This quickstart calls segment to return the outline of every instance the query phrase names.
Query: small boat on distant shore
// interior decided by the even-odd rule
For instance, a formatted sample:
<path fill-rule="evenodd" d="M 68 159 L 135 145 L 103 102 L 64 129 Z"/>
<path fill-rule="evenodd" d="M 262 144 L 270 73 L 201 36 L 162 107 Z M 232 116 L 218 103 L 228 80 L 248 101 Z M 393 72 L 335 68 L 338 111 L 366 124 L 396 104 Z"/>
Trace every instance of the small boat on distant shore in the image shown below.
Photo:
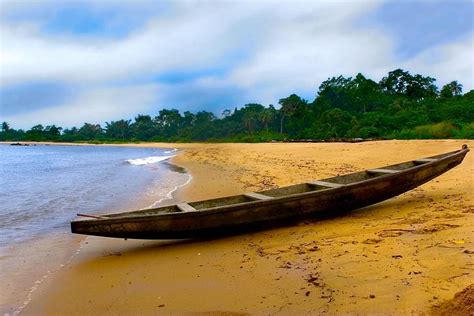
<path fill-rule="evenodd" d="M 335 212 L 339 213 L 364 207 L 383 201 L 413 189 L 437 177 L 461 163 L 469 150 L 465 144 L 462 149 L 434 156 L 344 175 L 273 189 L 220 198 L 173 205 L 157 208 L 112 214 L 94 215 L 77 214 L 81 217 L 71 222 L 72 233 L 109 237 L 145 239 L 171 239 L 196 238 L 284 225 L 293 221 L 312 217 L 319 213 Z"/>

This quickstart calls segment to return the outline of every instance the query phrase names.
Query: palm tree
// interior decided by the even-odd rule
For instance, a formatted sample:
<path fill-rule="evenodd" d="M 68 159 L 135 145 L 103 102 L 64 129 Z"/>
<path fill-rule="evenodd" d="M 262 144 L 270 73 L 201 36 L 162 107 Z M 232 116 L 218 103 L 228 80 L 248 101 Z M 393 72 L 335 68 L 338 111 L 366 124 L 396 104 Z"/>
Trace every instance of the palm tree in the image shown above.
<path fill-rule="evenodd" d="M 463 85 L 459 83 L 456 81 L 452 81 L 449 85 L 451 91 L 454 96 L 457 96 L 461 94 L 462 92 Z"/>
<path fill-rule="evenodd" d="M 232 111 L 228 109 L 225 109 L 222 113 L 222 117 L 225 118 L 226 118 L 232 115 Z"/>
<path fill-rule="evenodd" d="M 3 122 L 2 125 L 1 130 L 4 132 L 8 132 L 10 129 L 10 127 L 8 123 L 7 122 Z"/>
<path fill-rule="evenodd" d="M 293 115 L 298 107 L 298 104 L 302 102 L 302 99 L 298 96 L 295 94 L 293 94 L 286 98 L 284 98 L 279 100 L 279 104 L 281 105 L 280 112 L 280 134 L 283 134 L 283 130 L 284 122 L 285 117 L 288 117 Z"/>
<path fill-rule="evenodd" d="M 265 129 L 268 133 L 268 124 L 272 121 L 274 117 L 274 113 L 271 108 L 265 108 L 264 110 L 259 113 L 259 119 L 265 128 Z"/>
<path fill-rule="evenodd" d="M 243 116 L 243 120 L 244 126 L 248 129 L 249 133 L 249 134 L 253 134 L 254 124 L 256 120 L 257 116 L 257 113 L 253 111 L 246 111 Z"/>
<path fill-rule="evenodd" d="M 454 96 L 458 96 L 461 95 L 463 85 L 457 82 L 457 81 L 453 81 L 443 86 L 440 92 L 440 96 L 445 98 L 449 98 Z"/>

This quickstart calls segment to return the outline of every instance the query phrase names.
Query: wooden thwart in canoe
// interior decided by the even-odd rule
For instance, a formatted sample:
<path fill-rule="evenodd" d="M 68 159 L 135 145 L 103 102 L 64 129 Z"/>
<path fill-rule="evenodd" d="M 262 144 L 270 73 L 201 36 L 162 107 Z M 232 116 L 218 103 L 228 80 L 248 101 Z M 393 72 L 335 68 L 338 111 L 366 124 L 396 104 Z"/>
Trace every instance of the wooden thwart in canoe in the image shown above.
<path fill-rule="evenodd" d="M 149 239 L 167 239 L 194 238 L 230 232 L 236 232 L 252 229 L 286 224 L 290 221 L 307 218 L 323 212 L 338 212 L 356 209 L 380 202 L 410 190 L 440 175 L 461 163 L 469 150 L 465 144 L 462 149 L 444 154 L 320 180 L 274 189 L 221 198 L 185 203 L 157 208 L 112 214 L 86 215 L 71 222 L 72 233 L 111 237 Z"/>

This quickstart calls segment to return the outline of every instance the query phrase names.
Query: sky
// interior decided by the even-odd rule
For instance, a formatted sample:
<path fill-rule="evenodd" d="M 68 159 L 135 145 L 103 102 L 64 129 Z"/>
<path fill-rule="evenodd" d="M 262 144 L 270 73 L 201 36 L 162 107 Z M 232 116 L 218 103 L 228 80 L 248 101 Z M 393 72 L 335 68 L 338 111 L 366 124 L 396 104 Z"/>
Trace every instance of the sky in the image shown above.
<path fill-rule="evenodd" d="M 138 114 L 157 115 L 162 108 L 176 108 L 183 112 L 205 110 L 220 115 L 223 110 L 242 106 L 247 103 L 278 104 L 278 100 L 295 93 L 310 101 L 314 99 L 320 83 L 332 76 L 354 76 L 360 72 L 377 82 L 390 71 L 398 68 L 436 78 L 438 87 L 455 80 L 463 84 L 465 93 L 474 88 L 473 62 L 474 50 L 474 2 L 470 0 L 402 0 L 394 1 L 372 0 L 292 0 L 203 0 L 199 1 L 103 0 L 0 0 L 0 121 L 8 121 L 12 127 L 26 129 L 38 124 L 49 125 L 54 124 L 64 127 L 80 126 L 85 122 L 102 124 L 106 121 L 134 118 Z"/>

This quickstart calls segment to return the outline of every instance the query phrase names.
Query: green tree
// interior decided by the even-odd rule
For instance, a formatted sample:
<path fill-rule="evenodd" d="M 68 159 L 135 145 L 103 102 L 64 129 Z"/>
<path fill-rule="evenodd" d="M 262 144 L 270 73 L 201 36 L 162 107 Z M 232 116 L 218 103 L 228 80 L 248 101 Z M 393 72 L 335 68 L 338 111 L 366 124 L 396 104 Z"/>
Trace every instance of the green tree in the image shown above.
<path fill-rule="evenodd" d="M 0 140 L 64 140 L 69 141 L 118 139 L 125 140 L 132 139 L 170 141 L 240 141 L 251 142 L 290 138 L 340 139 L 352 137 L 375 138 L 430 138 L 437 137 L 472 138 L 474 134 L 474 90 L 462 95 L 462 85 L 455 81 L 443 86 L 439 96 L 433 78 L 397 69 L 389 72 L 378 84 L 360 73 L 353 78 L 341 76 L 329 78 L 320 85 L 314 101 L 310 103 L 294 94 L 278 100 L 281 107 L 278 111 L 271 105 L 267 108 L 257 103 L 249 103 L 232 111 L 226 109 L 218 120 L 213 113 L 205 111 L 194 113 L 187 111 L 182 115 L 175 109 L 162 109 L 154 119 L 148 115 L 138 115 L 133 122 L 126 120 L 106 123 L 106 134 L 100 125 L 86 123 L 79 129 L 74 127 L 61 132 L 61 128 L 54 125 L 45 126 L 37 125 L 26 132 L 13 129 L 4 121 L 0 133 Z"/>
<path fill-rule="evenodd" d="M 186 127 L 190 127 L 194 124 L 196 119 L 196 115 L 193 113 L 189 111 L 185 111 L 184 113 L 183 122 L 183 126 Z"/>
<path fill-rule="evenodd" d="M 425 77 L 418 74 L 413 76 L 411 81 L 407 88 L 406 95 L 409 97 L 417 100 L 436 97 L 438 93 L 438 89 L 434 83 L 436 79 L 429 77 Z"/>
<path fill-rule="evenodd" d="M 122 120 L 124 119 L 117 121 L 106 122 L 106 135 L 111 138 L 124 140 L 130 138 L 132 130 L 131 127 L 131 120 Z"/>
<path fill-rule="evenodd" d="M 375 81 L 368 79 L 360 73 L 348 84 L 349 88 L 350 104 L 349 110 L 365 113 L 373 110 L 379 106 L 381 106 L 383 102 L 383 96 L 380 89 L 379 85 Z"/>
<path fill-rule="evenodd" d="M 224 118 L 228 117 L 232 115 L 232 111 L 228 109 L 225 109 L 224 111 L 223 109 L 222 116 Z"/>
<path fill-rule="evenodd" d="M 329 110 L 325 111 L 322 116 L 322 123 L 327 126 L 326 135 L 329 138 L 339 139 L 347 136 L 348 132 L 352 127 L 353 120 L 353 116 L 349 113 L 340 109 L 336 108 Z"/>
<path fill-rule="evenodd" d="M 159 115 L 154 118 L 154 122 L 158 128 L 160 135 L 166 139 L 168 139 L 171 137 L 176 137 L 178 131 L 182 125 L 183 121 L 183 118 L 177 109 L 166 110 L 168 109 L 163 109 L 159 111 Z"/>
<path fill-rule="evenodd" d="M 50 125 L 52 126 L 46 126 L 44 130 L 44 132 L 45 136 L 49 139 L 57 139 L 60 135 L 62 128 L 63 127 L 58 127 L 54 125 Z"/>
<path fill-rule="evenodd" d="M 199 141 L 203 141 L 211 138 L 216 137 L 216 132 L 218 136 L 221 131 L 216 130 L 216 126 L 214 123 L 218 120 L 213 113 L 206 111 L 200 111 L 195 114 L 195 118 L 194 123 L 190 131 L 189 135 L 190 139 Z"/>
<path fill-rule="evenodd" d="M 269 129 L 269 124 L 273 121 L 276 115 L 276 111 L 272 104 L 271 106 L 270 104 L 269 108 L 264 108 L 259 114 L 259 119 L 264 128 L 267 133 Z"/>
<path fill-rule="evenodd" d="M 64 141 L 73 142 L 78 140 L 79 138 L 78 132 L 79 130 L 75 127 L 73 127 L 69 129 L 67 128 L 63 130 L 61 139 Z"/>
<path fill-rule="evenodd" d="M 29 131 L 41 133 L 45 130 L 44 129 L 43 125 L 39 124 L 34 126 L 29 130 Z"/>
<path fill-rule="evenodd" d="M 43 125 L 40 124 L 33 126 L 31 129 L 26 132 L 28 138 L 33 141 L 41 141 L 45 140 L 44 132 L 44 128 Z"/>
<path fill-rule="evenodd" d="M 388 76 L 382 78 L 379 84 L 382 90 L 387 93 L 390 94 L 402 95 L 416 100 L 420 100 L 426 98 L 435 97 L 437 94 L 437 87 L 434 85 L 435 79 L 431 77 L 425 77 L 418 74 L 413 76 L 407 71 L 401 69 L 397 69 L 388 73 Z"/>
<path fill-rule="evenodd" d="M 453 81 L 443 86 L 440 93 L 440 96 L 445 98 L 449 98 L 454 96 L 458 96 L 462 94 L 462 91 L 463 85 L 457 82 L 457 81 Z"/>
<path fill-rule="evenodd" d="M 292 93 L 289 97 L 280 99 L 279 102 L 281 106 L 279 113 L 280 113 L 280 134 L 283 134 L 284 128 L 284 122 L 285 118 L 291 117 L 297 110 L 299 107 L 307 105 L 306 104 L 306 102 L 297 95 Z"/>
<path fill-rule="evenodd" d="M 102 135 L 103 131 L 102 127 L 98 124 L 83 123 L 85 124 L 79 129 L 77 133 L 80 139 L 85 140 L 90 140 L 97 139 Z"/>
<path fill-rule="evenodd" d="M 411 76 L 408 71 L 405 71 L 401 69 L 397 69 L 392 71 L 386 76 L 382 78 L 379 84 L 383 91 L 389 94 L 405 94 L 408 85 L 411 80 Z"/>
<path fill-rule="evenodd" d="M 0 137 L 0 141 L 12 140 L 19 136 L 15 130 L 13 128 L 12 130 L 10 126 L 7 122 L 3 122 L 1 126 Z"/>
<path fill-rule="evenodd" d="M 154 124 L 152 119 L 151 116 L 147 115 L 137 115 L 139 116 L 135 117 L 134 122 L 131 126 L 134 137 L 142 141 L 149 140 L 154 136 L 156 132 Z"/>
<path fill-rule="evenodd" d="M 316 98 L 313 103 L 314 112 L 319 116 L 325 111 L 334 108 L 339 108 L 344 110 L 348 110 L 352 107 L 351 102 L 351 88 L 352 78 L 346 78 L 341 75 L 341 76 L 329 78 L 320 84 Z"/>
<path fill-rule="evenodd" d="M 459 83 L 456 81 L 452 81 L 450 84 L 451 89 L 454 96 L 458 96 L 462 94 L 462 91 L 463 85 Z"/>
<path fill-rule="evenodd" d="M 6 122 L 4 121 L 1 126 L 2 126 L 1 128 L 2 132 L 8 132 L 10 129 L 10 125 Z"/>
<path fill-rule="evenodd" d="M 262 104 L 253 103 L 249 103 L 251 104 L 246 104 L 242 110 L 243 114 L 243 123 L 249 134 L 253 134 L 255 130 L 259 129 L 258 128 L 257 124 L 259 123 L 260 115 L 265 109 Z"/>

